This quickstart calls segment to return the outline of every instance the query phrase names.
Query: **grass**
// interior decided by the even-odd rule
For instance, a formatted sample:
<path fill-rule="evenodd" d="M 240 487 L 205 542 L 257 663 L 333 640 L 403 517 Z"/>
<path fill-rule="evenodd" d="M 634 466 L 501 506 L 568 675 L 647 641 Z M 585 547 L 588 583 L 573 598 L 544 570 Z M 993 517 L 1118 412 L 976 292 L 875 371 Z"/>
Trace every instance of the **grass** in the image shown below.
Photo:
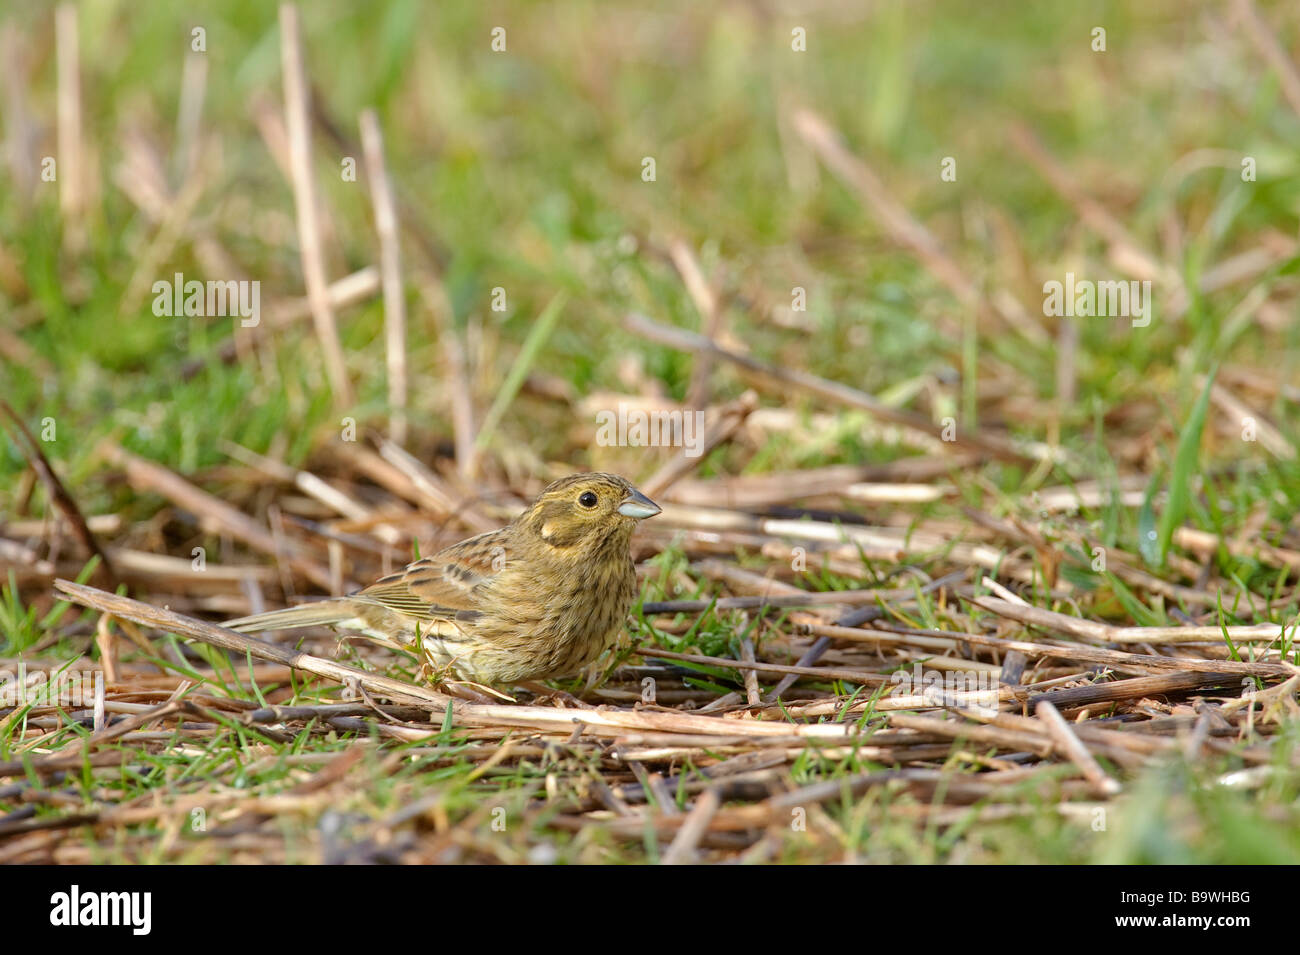
<path fill-rule="evenodd" d="M 390 174 L 412 225 L 402 236 L 407 279 L 434 277 L 450 307 L 438 318 L 408 293 L 411 451 L 424 462 L 446 459 L 454 430 L 442 335 L 454 328 L 469 346 L 471 396 L 494 485 L 563 465 L 649 476 L 667 453 L 594 445 L 591 425 L 548 393 L 686 396 L 695 357 L 630 335 L 620 321 L 629 311 L 695 330 L 703 320 L 665 250 L 683 237 L 721 300 L 724 340 L 775 366 L 804 369 L 969 432 L 990 428 L 1061 449 L 1057 463 L 987 462 L 952 475 L 956 496 L 913 506 L 850 505 L 864 524 L 953 525 L 973 510 L 1029 524 L 1040 538 L 1024 599 L 1077 617 L 1138 626 L 1176 626 L 1205 609 L 1095 565 L 1095 553 L 1140 555 L 1143 574 L 1191 588 L 1201 567 L 1221 588 L 1213 619 L 1227 626 L 1295 619 L 1297 567 L 1268 559 L 1267 547 L 1297 551 L 1300 463 L 1273 454 L 1210 396 L 1213 381 L 1237 396 L 1294 451 L 1300 428 L 1300 324 L 1295 323 L 1296 244 L 1246 281 L 1192 294 L 1182 315 L 1159 286 L 1149 327 L 1098 318 L 1078 322 L 1073 402 L 1058 393 L 1059 338 L 968 316 L 941 283 L 797 137 L 788 111 L 813 107 L 984 289 L 1006 289 L 1038 323 L 1043 283 L 1073 271 L 1103 280 L 1123 277 L 1106 242 L 1008 143 L 1010 124 L 1029 126 L 1070 176 L 1188 289 L 1232 256 L 1292 240 L 1298 229 L 1300 120 L 1248 40 L 1216 3 L 1109 3 L 1076 6 L 818 5 L 796 14 L 678 4 L 387 4 L 382 11 L 334 0 L 302 8 L 308 69 L 324 119 L 313 143 L 332 280 L 377 261 L 368 188 L 339 175 L 366 106 L 379 110 Z M 83 136 L 94 164 L 84 252 L 68 253 L 57 181 L 21 190 L 7 167 L 0 179 L 0 309 L 29 354 L 0 345 L 0 392 L 36 432 L 50 418 L 55 434 L 42 447 L 86 514 L 119 516 L 114 544 L 186 556 L 198 545 L 223 565 L 256 559 L 156 493 L 142 493 L 103 464 L 108 440 L 261 514 L 277 494 L 227 478 L 223 439 L 295 466 L 326 472 L 346 416 L 382 433 L 388 414 L 380 296 L 339 311 L 355 406 L 335 405 L 307 318 L 230 364 L 215 355 L 232 330 L 228 318 L 165 319 L 125 299 L 135 277 L 205 276 L 199 238 L 217 237 L 240 274 L 261 280 L 263 307 L 302 295 L 292 195 L 253 119 L 256 95 L 280 105 L 279 31 L 274 7 L 233 1 L 131 14 L 121 2 L 80 7 Z M 335 853 L 480 861 L 656 862 L 668 845 L 554 822 L 565 799 L 583 803 L 610 766 L 598 748 L 540 746 L 523 732 L 493 740 L 459 726 L 419 744 L 312 720 L 270 728 L 241 721 L 252 707 L 336 703 L 336 686 L 316 680 L 254 678 L 249 660 L 156 637 L 157 661 L 191 682 L 205 709 L 145 745 L 104 745 L 122 764 L 77 766 L 56 782 L 27 777 L 44 801 L 26 803 L 0 783 L 0 814 L 15 822 L 110 806 L 122 822 L 60 842 L 61 859 L 96 861 L 315 861 Z M 1275 774 L 1248 789 L 1214 783 L 1245 766 L 1237 753 L 1172 758 L 1134 773 L 1104 819 L 1063 811 L 1065 781 L 1044 774 L 956 814 L 944 795 L 891 784 L 813 808 L 806 831 L 781 830 L 769 857 L 782 862 L 1277 862 L 1299 858 L 1294 717 L 1269 736 Z M 703 458 L 701 479 L 903 460 L 915 453 L 860 413 L 764 388 L 764 407 L 791 410 L 796 426 L 758 428 Z M 195 208 L 174 243 L 113 179 L 135 133 L 171 163 L 182 67 L 194 25 L 206 29 L 208 75 Z M 95 614 L 74 613 L 1 552 L 0 660 L 95 658 Z M 638 617 L 634 635 L 661 649 L 736 659 L 744 635 L 777 647 L 793 622 L 715 607 L 702 613 Z M 55 35 L 48 10 L 7 12 L 27 52 L 26 88 L 43 155 L 55 153 Z M 664 536 L 647 556 L 643 597 L 653 602 L 719 595 L 681 541 Z M 0 707 L 0 762 L 63 749 L 90 735 L 83 718 L 42 726 Z M 0 438 L 0 520 L 50 516 L 17 442 Z M 898 565 L 865 555 L 851 573 L 823 566 L 783 579 L 809 591 L 900 586 Z M 892 763 L 809 748 L 784 767 L 800 787 L 893 769 Z M 953 630 L 988 616 L 918 591 L 911 605 L 880 605 L 901 626 Z M 1089 481 L 1116 491 L 1067 515 L 1035 506 L 1037 493 Z M 744 693 L 736 670 L 686 662 L 684 688 Z M 418 661 L 339 647 L 339 659 L 414 679 Z M 995 751 L 969 743 L 934 764 L 955 777 L 978 774 Z M 965 527 L 934 551 L 909 552 L 906 563 L 936 577 L 948 571 Z M 187 814 L 129 816 L 157 793 L 204 811 L 204 829 Z M 858 703 L 873 689 L 819 677 L 798 686 Z M 752 382 L 724 365 L 711 378 L 716 400 L 736 399 Z M 687 758 L 673 769 L 679 810 L 689 809 L 700 770 Z M 1212 533 L 1220 543 L 1208 556 L 1178 545 L 1180 527 Z M 1262 13 L 1294 50 L 1300 21 L 1279 7 Z M 780 562 L 744 546 L 730 556 L 759 575 Z M 1141 505 L 1120 504 L 1120 477 L 1145 478 Z M 76 551 L 35 533 L 24 538 L 52 560 Z M 887 723 L 869 709 L 862 718 L 865 747 Z M 360 752 L 341 782 L 317 775 Z M 501 744 L 523 754 L 489 766 L 487 750 Z M 979 811 L 1005 802 L 1026 812 L 1013 819 Z M 492 27 L 507 28 L 507 52 L 491 52 Z M 1075 596 L 1053 597 L 1050 563 Z M 807 28 L 808 52 L 791 50 L 791 29 Z M 940 180 L 943 157 L 956 157 L 957 182 Z M 1242 181 L 1240 156 L 1257 160 L 1257 180 Z M 399 817 L 428 799 L 415 830 Z M 1090 48 L 1096 25 L 1108 31 L 1105 53 Z M 656 159 L 656 181 L 642 181 L 643 157 Z M 807 312 L 790 309 L 794 288 L 805 290 Z M 492 311 L 493 289 L 506 289 L 506 311 Z"/>
<path fill-rule="evenodd" d="M 600 757 L 545 747 L 508 765 L 485 766 L 475 735 L 446 724 L 436 740 L 409 745 L 381 739 L 374 731 L 338 732 L 308 719 L 300 731 L 260 730 L 216 713 L 214 726 L 191 725 L 162 735 L 156 752 L 138 745 L 101 747 L 100 752 L 120 753 L 121 764 L 29 779 L 32 788 L 59 796 L 53 806 L 38 805 L 33 818 L 110 805 L 141 808 L 142 822 L 122 825 L 115 845 L 89 832 L 61 848 L 60 859 L 86 862 L 371 861 L 402 858 L 416 843 L 412 833 L 394 833 L 392 822 L 413 804 L 436 804 L 435 831 L 450 830 L 456 838 L 440 840 L 429 861 L 547 861 L 592 863 L 656 861 L 658 842 L 609 842 L 589 831 L 558 834 L 551 824 L 555 812 L 529 800 L 544 789 L 552 804 L 583 800 L 602 770 Z M 1297 742 L 1294 721 L 1275 740 L 1274 774 L 1262 789 L 1246 791 L 1215 785 L 1216 776 L 1242 768 L 1233 755 L 1195 761 L 1167 760 L 1134 777 L 1125 794 L 1109 805 L 1063 817 L 1052 773 L 969 807 L 969 819 L 918 828 L 907 815 L 925 808 L 915 795 L 889 788 L 825 804 L 821 821 L 837 837 L 830 844 L 797 828 L 781 835 L 777 861 L 835 861 L 843 856 L 876 863 L 1012 862 L 1087 863 L 1265 863 L 1290 861 L 1299 847 L 1291 821 L 1300 792 L 1289 756 Z M 257 680 L 251 663 L 203 653 L 213 667 L 184 670 L 193 691 L 261 707 L 273 692 L 283 707 L 323 704 L 335 699 L 335 687 Z M 654 646 L 724 654 L 737 638 L 737 621 L 712 610 L 695 619 L 680 640 L 643 626 Z M 789 780 L 799 786 L 887 770 L 890 765 L 856 755 L 828 758 L 809 747 L 789 764 Z M 361 753 L 346 782 L 318 799 L 297 792 L 332 760 Z M 61 727 L 41 736 L 39 752 L 55 752 L 91 734 L 84 721 L 64 717 Z M 18 758 L 32 747 L 20 741 L 27 726 L 20 710 L 10 715 L 0 736 L 0 762 Z M 276 826 L 242 842 L 233 835 L 266 805 Z M 723 670 L 691 666 L 708 678 L 686 682 L 723 692 L 734 687 Z M 977 820 L 978 808 L 1017 806 L 1019 818 L 991 822 Z M 959 748 L 944 766 L 958 778 L 979 768 Z M 858 721 L 865 746 L 884 725 L 867 710 Z M 704 779 L 687 759 L 675 772 L 679 787 Z M 320 844 L 326 832 L 341 834 L 336 856 Z M 171 812 L 151 813 L 153 794 L 164 794 Z M 847 704 L 861 693 L 841 686 Z M 687 807 L 684 788 L 678 788 L 679 810 Z M 922 616 L 935 613 L 922 602 Z"/>

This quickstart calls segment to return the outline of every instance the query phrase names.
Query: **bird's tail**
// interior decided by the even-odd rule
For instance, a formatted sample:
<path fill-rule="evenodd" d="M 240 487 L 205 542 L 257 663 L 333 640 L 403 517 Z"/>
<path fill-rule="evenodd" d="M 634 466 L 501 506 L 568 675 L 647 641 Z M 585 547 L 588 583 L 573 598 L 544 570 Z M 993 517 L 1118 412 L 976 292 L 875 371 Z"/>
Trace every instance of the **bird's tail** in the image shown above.
<path fill-rule="evenodd" d="M 221 625 L 229 629 L 245 633 L 339 623 L 354 618 L 355 610 L 347 600 L 325 600 L 319 602 L 262 613 L 226 621 Z"/>

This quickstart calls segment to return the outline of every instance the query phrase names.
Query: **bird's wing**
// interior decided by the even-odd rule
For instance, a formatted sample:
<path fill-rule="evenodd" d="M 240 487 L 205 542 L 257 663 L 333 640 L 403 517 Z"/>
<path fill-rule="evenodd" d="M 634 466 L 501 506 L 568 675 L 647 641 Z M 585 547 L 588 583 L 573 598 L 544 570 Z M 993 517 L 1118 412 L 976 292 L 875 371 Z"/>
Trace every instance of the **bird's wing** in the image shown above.
<path fill-rule="evenodd" d="M 471 619 L 480 612 L 481 586 L 495 577 L 504 557 L 504 538 L 501 531 L 492 531 L 466 540 L 410 564 L 403 571 L 382 578 L 353 597 L 416 619 L 429 621 L 448 618 Z"/>

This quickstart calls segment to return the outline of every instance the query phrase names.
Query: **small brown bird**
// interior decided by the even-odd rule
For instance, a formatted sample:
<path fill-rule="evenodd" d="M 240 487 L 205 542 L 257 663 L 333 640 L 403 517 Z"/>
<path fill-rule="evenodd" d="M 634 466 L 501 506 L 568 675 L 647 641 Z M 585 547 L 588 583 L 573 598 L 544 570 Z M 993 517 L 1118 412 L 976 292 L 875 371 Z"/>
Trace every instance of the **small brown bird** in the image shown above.
<path fill-rule="evenodd" d="M 502 686 L 573 674 L 590 664 L 615 642 L 637 591 L 629 541 L 637 522 L 660 513 L 659 507 L 620 476 L 606 473 L 574 474 L 551 483 L 529 507 L 508 526 L 467 539 L 424 558 L 354 594 L 228 621 L 223 625 L 240 633 L 328 624 L 362 632 L 379 639 L 415 646 L 418 636 L 432 661 L 469 681 Z"/>

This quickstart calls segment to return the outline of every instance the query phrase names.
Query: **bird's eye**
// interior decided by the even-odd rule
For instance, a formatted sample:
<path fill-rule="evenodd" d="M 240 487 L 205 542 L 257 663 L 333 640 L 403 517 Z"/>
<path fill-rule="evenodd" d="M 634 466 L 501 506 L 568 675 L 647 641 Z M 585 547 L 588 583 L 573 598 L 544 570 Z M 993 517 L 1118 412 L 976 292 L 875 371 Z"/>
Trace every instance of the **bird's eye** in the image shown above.
<path fill-rule="evenodd" d="M 586 508 L 594 508 L 598 501 L 597 496 L 594 492 L 588 491 L 582 494 L 578 500 L 581 505 Z"/>

